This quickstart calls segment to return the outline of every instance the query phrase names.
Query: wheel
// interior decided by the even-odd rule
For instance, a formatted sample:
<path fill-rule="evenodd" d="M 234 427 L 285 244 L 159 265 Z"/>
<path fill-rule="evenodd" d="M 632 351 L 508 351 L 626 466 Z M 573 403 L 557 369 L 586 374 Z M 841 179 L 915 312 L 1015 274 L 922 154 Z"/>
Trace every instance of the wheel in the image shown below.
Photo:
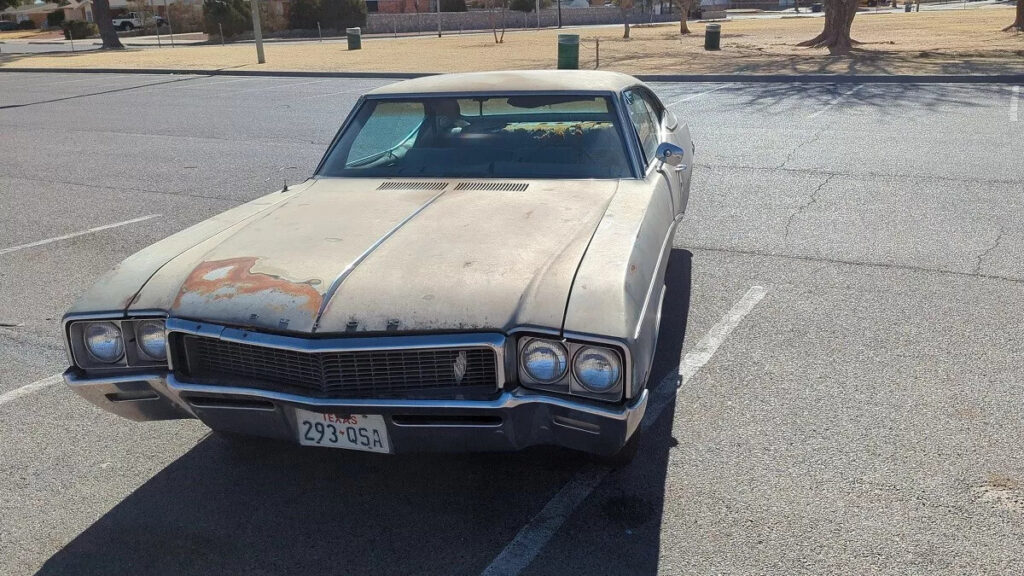
<path fill-rule="evenodd" d="M 638 428 L 630 438 L 617 453 L 609 456 L 602 457 L 600 460 L 601 463 L 614 469 L 624 468 L 630 464 L 637 455 L 640 443 L 641 436 L 641 432 Z"/>
<path fill-rule="evenodd" d="M 133 30 L 134 26 L 130 23 L 126 22 L 121 25 L 121 30 L 126 32 L 129 31 Z"/>

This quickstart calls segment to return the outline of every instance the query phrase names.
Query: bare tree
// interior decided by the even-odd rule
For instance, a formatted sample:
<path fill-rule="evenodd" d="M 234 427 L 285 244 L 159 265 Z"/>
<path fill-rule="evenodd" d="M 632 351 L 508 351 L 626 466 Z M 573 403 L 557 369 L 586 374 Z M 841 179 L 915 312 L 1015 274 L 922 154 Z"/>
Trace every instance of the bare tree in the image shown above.
<path fill-rule="evenodd" d="M 488 11 L 495 42 L 497 44 L 503 43 L 505 31 L 505 11 L 509 0 L 485 0 L 485 7 Z M 500 37 L 497 29 L 497 25 L 495 17 L 495 4 L 500 11 L 501 21 L 501 28 Z"/>
<path fill-rule="evenodd" d="M 829 49 L 830 54 L 836 55 L 849 53 L 853 44 L 858 43 L 851 39 L 851 27 L 859 5 L 858 0 L 824 0 L 825 20 L 823 32 L 816 37 L 798 44 L 799 46 L 816 47 L 825 47 Z"/>
<path fill-rule="evenodd" d="M 1003 29 L 1003 31 L 1010 31 L 1015 30 L 1020 31 L 1024 31 L 1024 0 L 1017 0 L 1016 7 L 1016 16 L 1013 24 Z"/>
<path fill-rule="evenodd" d="M 125 47 L 121 43 L 114 28 L 110 10 L 109 0 L 93 0 L 92 9 L 95 22 L 99 30 L 102 42 L 102 49 L 122 49 Z"/>
<path fill-rule="evenodd" d="M 630 39 L 630 34 L 629 11 L 633 8 L 635 0 L 617 0 L 615 3 L 617 4 L 623 17 L 624 27 L 624 32 L 623 39 Z"/>
<path fill-rule="evenodd" d="M 690 33 L 687 22 L 689 13 L 693 8 L 697 0 L 673 0 L 673 4 L 680 10 L 680 35 L 685 35 Z"/>

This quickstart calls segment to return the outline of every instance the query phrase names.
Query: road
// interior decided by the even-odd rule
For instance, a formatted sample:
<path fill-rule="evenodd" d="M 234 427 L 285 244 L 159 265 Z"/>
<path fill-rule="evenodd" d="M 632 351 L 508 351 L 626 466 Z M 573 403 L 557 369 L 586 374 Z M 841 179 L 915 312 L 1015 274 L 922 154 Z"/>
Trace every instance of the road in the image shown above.
<path fill-rule="evenodd" d="M 660 84 L 653 87 L 693 132 L 698 154 L 689 211 L 675 241 L 655 375 L 664 409 L 645 418 L 644 450 L 631 467 L 611 473 L 572 453 L 544 448 L 517 454 L 376 456 L 270 445 L 236 450 L 192 420 L 137 425 L 89 406 L 50 378 L 66 367 L 57 321 L 78 293 L 119 260 L 168 234 L 308 175 L 358 95 L 383 80 L 3 73 L 0 77 L 0 479 L 0 574 L 557 574 L 1024 574 L 1024 201 L 1020 154 L 1024 133 L 1013 87 L 997 85 Z"/>

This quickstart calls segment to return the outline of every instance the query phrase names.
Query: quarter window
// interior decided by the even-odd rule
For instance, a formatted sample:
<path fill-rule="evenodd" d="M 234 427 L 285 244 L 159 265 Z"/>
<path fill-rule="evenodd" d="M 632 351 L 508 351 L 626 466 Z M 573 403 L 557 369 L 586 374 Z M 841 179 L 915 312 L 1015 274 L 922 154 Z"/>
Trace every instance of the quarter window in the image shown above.
<path fill-rule="evenodd" d="M 627 90 L 624 94 L 631 121 L 634 127 L 646 160 L 651 161 L 654 157 L 659 142 L 658 125 L 653 112 L 638 92 Z"/>

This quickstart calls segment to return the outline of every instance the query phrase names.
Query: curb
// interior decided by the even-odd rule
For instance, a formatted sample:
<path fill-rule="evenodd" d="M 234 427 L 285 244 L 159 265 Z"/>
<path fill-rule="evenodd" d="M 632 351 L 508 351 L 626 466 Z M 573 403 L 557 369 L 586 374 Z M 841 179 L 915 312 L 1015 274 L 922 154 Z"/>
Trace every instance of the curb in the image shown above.
<path fill-rule="evenodd" d="M 774 75 L 742 74 L 639 74 L 634 76 L 644 82 L 695 83 L 814 83 L 859 84 L 877 83 L 882 84 L 934 84 L 938 83 L 975 84 L 1024 84 L 1024 73 L 1014 74 L 972 75 L 882 75 L 796 74 Z M 407 79 L 435 75 L 440 73 L 382 72 L 335 72 L 238 70 L 224 69 L 131 69 L 107 68 L 0 68 L 0 72 L 49 73 L 142 74 L 192 75 L 205 76 L 295 77 L 326 78 Z"/>

